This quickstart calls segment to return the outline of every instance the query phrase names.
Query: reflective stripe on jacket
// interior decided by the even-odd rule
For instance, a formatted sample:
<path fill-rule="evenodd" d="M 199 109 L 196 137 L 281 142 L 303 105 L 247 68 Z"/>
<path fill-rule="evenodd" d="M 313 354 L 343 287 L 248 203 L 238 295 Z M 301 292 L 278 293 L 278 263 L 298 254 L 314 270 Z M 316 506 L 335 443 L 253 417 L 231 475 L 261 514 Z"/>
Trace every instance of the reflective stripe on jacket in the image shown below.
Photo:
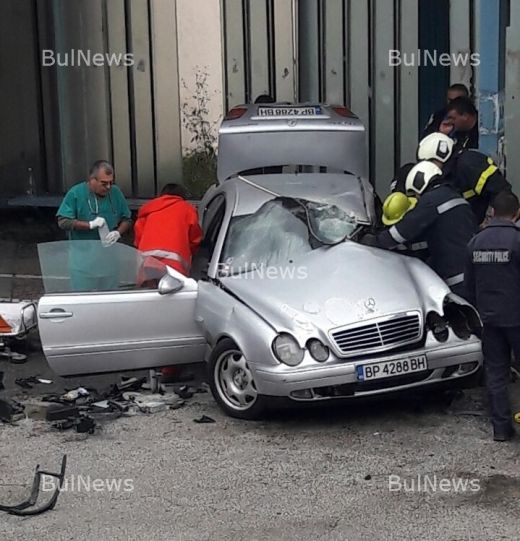
<path fill-rule="evenodd" d="M 419 240 L 427 242 L 430 256 L 428 263 L 445 281 L 449 281 L 452 286 L 462 282 L 464 269 L 464 255 L 468 243 L 476 231 L 477 225 L 472 211 L 468 203 L 453 188 L 446 184 L 439 184 L 428 189 L 419 199 L 415 208 L 407 212 L 401 221 L 379 234 L 377 238 L 379 246 L 389 249 L 395 249 L 397 245 L 404 244 L 409 247 L 413 243 Z"/>

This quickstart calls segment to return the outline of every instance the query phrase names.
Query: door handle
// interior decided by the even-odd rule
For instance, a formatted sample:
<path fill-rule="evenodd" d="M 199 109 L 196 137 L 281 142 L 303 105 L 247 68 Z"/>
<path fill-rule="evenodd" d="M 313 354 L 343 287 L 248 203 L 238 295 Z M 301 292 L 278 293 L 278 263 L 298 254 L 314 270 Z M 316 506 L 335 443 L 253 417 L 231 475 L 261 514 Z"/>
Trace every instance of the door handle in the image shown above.
<path fill-rule="evenodd" d="M 53 309 L 49 312 L 44 312 L 39 314 L 40 319 L 60 319 L 73 317 L 73 313 L 72 312 L 68 312 L 62 309 Z"/>

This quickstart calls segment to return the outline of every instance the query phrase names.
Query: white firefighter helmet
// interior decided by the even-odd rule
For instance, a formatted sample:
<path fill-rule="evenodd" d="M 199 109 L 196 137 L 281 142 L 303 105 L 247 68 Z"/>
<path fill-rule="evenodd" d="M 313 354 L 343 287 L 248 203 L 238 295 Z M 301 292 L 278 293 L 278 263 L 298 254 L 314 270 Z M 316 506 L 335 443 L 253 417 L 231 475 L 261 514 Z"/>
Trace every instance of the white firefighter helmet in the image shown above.
<path fill-rule="evenodd" d="M 454 142 L 449 136 L 439 132 L 434 132 L 422 139 L 419 144 L 417 152 L 417 160 L 430 160 L 435 159 L 443 163 L 447 162 L 451 155 L 453 150 Z"/>
<path fill-rule="evenodd" d="M 408 174 L 406 180 L 406 191 L 408 195 L 421 195 L 435 178 L 442 176 L 442 171 L 438 166 L 431 162 L 426 160 L 420 162 L 413 167 Z"/>

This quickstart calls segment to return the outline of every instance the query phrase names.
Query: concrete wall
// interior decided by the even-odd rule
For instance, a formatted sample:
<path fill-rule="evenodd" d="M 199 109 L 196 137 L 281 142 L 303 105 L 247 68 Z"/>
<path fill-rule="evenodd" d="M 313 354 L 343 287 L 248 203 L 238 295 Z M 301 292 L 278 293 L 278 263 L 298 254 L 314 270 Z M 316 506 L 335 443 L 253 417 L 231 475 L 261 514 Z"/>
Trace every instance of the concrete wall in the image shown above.
<path fill-rule="evenodd" d="M 409 66 L 389 67 L 388 48 L 412 52 L 418 47 L 418 4 L 416 0 L 297 0 L 57 0 L 37 3 L 30 0 L 1 0 L 0 5 L 0 29 L 2 73 L 12 73 L 2 95 L 3 143 L 0 147 L 0 190 L 27 191 L 27 167 L 33 167 L 38 186 L 57 194 L 85 176 L 89 163 L 104 156 L 115 161 L 117 180 L 127 195 L 151 197 L 162 184 L 181 178 L 182 151 L 187 154 L 200 144 L 201 127 L 209 129 L 208 140 L 215 141 L 218 124 L 225 110 L 237 104 L 254 100 L 258 94 L 269 93 L 281 101 L 311 100 L 349 104 L 367 126 L 367 148 L 370 156 L 371 178 L 383 195 L 397 165 L 414 158 L 418 135 L 418 68 Z M 46 46 L 63 53 L 76 49 L 134 55 L 134 66 L 38 68 L 34 56 L 39 47 Z M 450 0 L 452 52 L 465 51 L 471 47 L 470 0 Z M 507 80 L 512 97 L 508 99 L 509 133 L 515 133 L 516 89 L 519 78 L 515 71 L 516 31 L 510 28 L 508 56 L 512 67 Z M 452 80 L 471 82 L 474 72 L 452 68 Z M 8 55 L 11 46 L 27 68 L 17 71 L 18 61 Z M 40 148 L 44 148 L 47 175 L 43 174 Z M 187 122 L 194 112 L 201 119 L 189 127 Z M 517 17 L 518 6 L 512 1 L 512 16 Z"/>
<path fill-rule="evenodd" d="M 196 0 L 184 1 L 180 0 L 177 4 L 179 76 L 179 87 L 182 128 L 182 145 L 184 153 L 188 153 L 202 143 L 193 139 L 202 134 L 203 129 L 200 123 L 189 123 L 194 109 L 198 110 L 202 121 L 209 122 L 210 137 L 216 141 L 218 126 L 222 118 L 224 106 L 223 83 L 223 62 L 221 2 L 217 0 Z"/>

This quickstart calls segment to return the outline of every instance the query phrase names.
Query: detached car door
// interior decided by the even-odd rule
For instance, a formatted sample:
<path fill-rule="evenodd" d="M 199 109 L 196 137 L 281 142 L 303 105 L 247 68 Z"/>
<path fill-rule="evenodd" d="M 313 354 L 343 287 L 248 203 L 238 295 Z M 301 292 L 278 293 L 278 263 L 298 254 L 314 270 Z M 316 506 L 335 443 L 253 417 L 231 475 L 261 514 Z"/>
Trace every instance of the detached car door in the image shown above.
<path fill-rule="evenodd" d="M 141 369 L 203 361 L 205 342 L 201 330 L 195 321 L 194 314 L 198 291 L 197 282 L 180 274 L 152 258 L 144 258 L 136 249 L 120 244 L 104 248 L 100 241 L 63 241 L 38 245 L 40 261 L 46 294 L 41 299 L 38 306 L 38 320 L 43 349 L 49 365 L 58 375 L 69 375 Z"/>

